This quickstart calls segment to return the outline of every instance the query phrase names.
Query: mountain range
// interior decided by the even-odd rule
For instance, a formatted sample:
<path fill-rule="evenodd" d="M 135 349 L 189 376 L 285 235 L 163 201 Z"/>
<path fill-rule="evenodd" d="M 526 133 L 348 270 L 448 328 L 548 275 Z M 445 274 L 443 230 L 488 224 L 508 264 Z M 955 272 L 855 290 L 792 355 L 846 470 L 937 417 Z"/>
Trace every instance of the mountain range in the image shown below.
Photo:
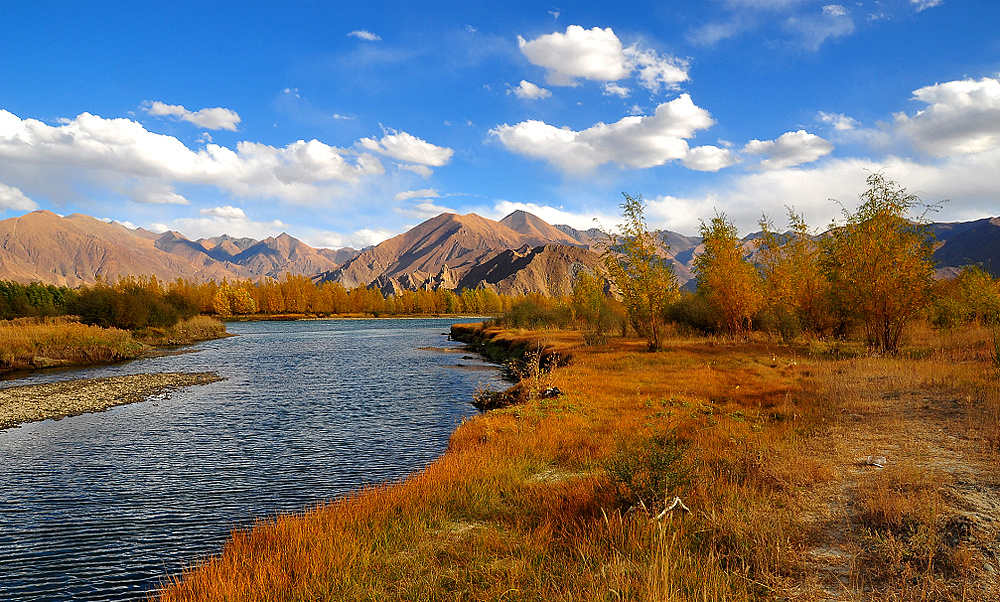
<path fill-rule="evenodd" d="M 178 232 L 155 233 L 141 228 L 135 229 L 78 214 L 63 217 L 49 211 L 38 211 L 0 221 L 0 279 L 77 286 L 124 275 L 148 275 L 167 281 L 183 278 L 195 281 L 268 277 L 278 279 L 288 273 L 305 275 L 317 282 L 334 281 L 347 287 L 371 285 L 390 295 L 404 290 L 486 288 L 506 294 L 567 292 L 572 276 L 581 269 L 593 270 L 601 267 L 600 246 L 605 236 L 598 230 L 577 230 L 565 225 L 554 226 L 529 213 L 517 211 L 496 222 L 473 214 L 441 214 L 375 246 L 361 250 L 314 248 L 287 234 L 260 240 L 227 236 L 191 240 Z M 964 222 L 930 224 L 940 244 L 934 255 L 940 275 L 954 274 L 964 265 L 977 264 L 1000 276 L 1000 217 Z M 682 284 L 693 285 L 693 258 L 701 251 L 701 238 L 667 231 L 657 231 L 669 248 L 668 255 Z"/>

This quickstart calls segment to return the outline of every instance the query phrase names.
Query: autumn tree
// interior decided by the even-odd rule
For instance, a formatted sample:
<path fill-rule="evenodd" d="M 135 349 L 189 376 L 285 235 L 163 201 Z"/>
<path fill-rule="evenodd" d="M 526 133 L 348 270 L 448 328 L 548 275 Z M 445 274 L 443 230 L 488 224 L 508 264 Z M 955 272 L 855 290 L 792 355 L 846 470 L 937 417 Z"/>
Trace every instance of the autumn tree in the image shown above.
<path fill-rule="evenodd" d="M 729 334 L 746 335 L 750 329 L 753 317 L 763 305 L 764 298 L 761 278 L 755 266 L 749 261 L 736 227 L 724 214 L 717 214 L 709 224 L 702 223 L 700 228 L 704 250 L 695 260 L 694 265 L 697 280 L 698 294 L 703 297 L 715 316 L 718 323 Z"/>
<path fill-rule="evenodd" d="M 678 294 L 678 282 L 666 254 L 668 249 L 656 235 L 648 230 L 643 213 L 644 203 L 641 195 L 631 196 L 624 192 L 625 201 L 621 205 L 624 222 L 618 225 L 619 233 L 605 233 L 607 238 L 603 259 L 610 277 L 621 294 L 628 316 L 636 331 L 646 338 L 649 350 L 657 350 L 660 345 L 660 324 L 666 307 Z"/>
<path fill-rule="evenodd" d="M 767 217 L 760 219 L 761 235 L 754 241 L 756 249 L 755 261 L 763 279 L 764 291 L 764 302 L 777 322 L 779 331 L 787 340 L 798 328 L 817 333 L 831 326 L 827 302 L 829 287 L 820 267 L 820 249 L 818 238 L 811 233 L 802 215 L 788 209 L 789 229 L 783 233 L 777 232 Z"/>
<path fill-rule="evenodd" d="M 833 224 L 821 243 L 821 264 L 830 286 L 831 296 L 836 308 L 842 315 L 855 318 L 863 325 L 868 348 L 881 353 L 896 353 L 904 327 L 925 307 L 932 282 L 933 268 L 931 257 L 934 247 L 934 237 L 924 220 L 912 221 L 907 216 L 913 208 L 921 204 L 921 200 L 879 172 L 868 175 L 866 191 L 860 195 L 861 204 L 853 214 L 844 209 L 844 225 Z"/>

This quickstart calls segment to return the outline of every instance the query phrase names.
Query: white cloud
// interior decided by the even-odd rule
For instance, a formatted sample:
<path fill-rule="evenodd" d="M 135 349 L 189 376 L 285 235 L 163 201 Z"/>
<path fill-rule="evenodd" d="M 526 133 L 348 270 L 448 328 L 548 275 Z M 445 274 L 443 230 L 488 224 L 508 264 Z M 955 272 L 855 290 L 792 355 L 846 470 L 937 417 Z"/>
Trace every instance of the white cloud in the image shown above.
<path fill-rule="evenodd" d="M 914 99 L 924 102 L 929 106 L 910 117 L 903 113 L 895 114 L 895 124 L 899 132 L 910 139 L 916 147 L 937 156 L 980 152 L 1000 146 L 1000 79 L 984 78 L 978 81 L 970 80 L 953 81 L 924 87 L 914 91 Z"/>
<path fill-rule="evenodd" d="M 690 149 L 686 156 L 682 160 L 683 165 L 690 169 L 700 171 L 716 172 L 739 162 L 739 158 L 732 152 L 728 149 L 707 145 Z"/>
<path fill-rule="evenodd" d="M 662 89 L 673 90 L 678 89 L 678 84 L 688 79 L 689 62 L 670 56 L 663 56 L 651 50 L 639 50 L 636 45 L 625 49 L 625 55 L 629 66 L 637 72 L 637 78 L 641 86 L 652 92 L 657 93 Z"/>
<path fill-rule="evenodd" d="M 181 105 L 169 105 L 159 101 L 146 101 L 143 109 L 148 113 L 155 116 L 171 116 L 194 124 L 202 128 L 215 130 L 222 129 L 235 131 L 241 119 L 236 112 L 222 107 L 210 108 L 205 108 L 195 112 L 190 111 Z"/>
<path fill-rule="evenodd" d="M 652 116 L 629 116 L 611 124 L 599 123 L 585 130 L 575 131 L 567 127 L 559 128 L 537 120 L 529 120 L 513 125 L 504 124 L 493 128 L 490 133 L 498 138 L 509 150 L 527 156 L 542 159 L 564 171 L 574 173 L 586 173 L 605 163 L 612 163 L 631 168 L 647 168 L 686 158 L 690 149 L 685 139 L 693 136 L 695 131 L 711 126 L 714 122 L 706 110 L 696 106 L 686 93 L 669 102 L 660 104 Z"/>
<path fill-rule="evenodd" d="M 859 126 L 859 122 L 852 118 L 843 114 L 820 112 L 818 114 L 818 119 L 822 122 L 827 123 L 833 126 L 836 131 L 847 131 L 852 130 Z"/>
<path fill-rule="evenodd" d="M 483 215 L 492 219 L 499 220 L 513 212 L 519 210 L 530 213 L 553 225 L 567 225 L 579 230 L 585 230 L 597 227 L 601 224 L 613 224 L 620 220 L 620 215 L 607 215 L 584 211 L 580 212 L 568 211 L 561 207 L 555 207 L 533 203 L 513 202 L 506 200 L 496 201 L 492 208 L 483 210 Z"/>
<path fill-rule="evenodd" d="M 781 169 L 811 162 L 832 152 L 834 147 L 832 143 L 816 135 L 808 133 L 802 129 L 794 132 L 787 132 L 775 140 L 766 141 L 752 140 L 743 148 L 743 152 L 753 155 L 767 157 L 760 162 L 760 167 L 766 170 Z"/>
<path fill-rule="evenodd" d="M 416 198 L 421 198 L 425 199 L 434 198 L 438 198 L 441 196 L 438 190 L 433 188 L 425 189 L 399 192 L 395 195 L 394 200 L 399 201 L 408 200 Z"/>
<path fill-rule="evenodd" d="M 802 45 L 808 50 L 817 51 L 826 40 L 851 34 L 854 30 L 854 23 L 845 7 L 838 5 L 825 5 L 819 15 L 809 15 L 789 17 L 785 23 L 785 27 L 799 36 Z"/>
<path fill-rule="evenodd" d="M 38 205 L 18 188 L 0 183 L 0 207 L 20 211 L 32 211 L 38 208 Z"/>
<path fill-rule="evenodd" d="M 607 82 L 602 85 L 604 95 L 613 95 L 622 98 L 627 98 L 631 92 L 629 88 L 611 82 Z"/>
<path fill-rule="evenodd" d="M 430 178 L 433 174 L 433 170 L 425 165 L 415 164 L 396 164 L 401 168 L 410 171 L 419 175 L 426 179 Z"/>
<path fill-rule="evenodd" d="M 198 211 L 206 217 L 174 219 L 170 226 L 163 229 L 179 231 L 192 240 L 217 236 L 224 234 L 236 237 L 248 237 L 260 239 L 277 236 L 288 229 L 288 225 L 279 220 L 265 221 L 255 221 L 249 218 L 238 208 L 228 206 Z M 165 224 L 154 224 L 151 229 Z"/>
<path fill-rule="evenodd" d="M 233 220 L 246 220 L 247 218 L 245 213 L 241 208 L 230 206 L 225 206 L 223 207 L 217 207 L 209 209 L 203 209 L 199 210 L 199 214 Z"/>
<path fill-rule="evenodd" d="M 396 159 L 430 167 L 440 167 L 449 163 L 454 151 L 450 148 L 437 146 L 405 132 L 387 129 L 385 135 L 379 140 L 372 138 L 362 138 L 358 142 L 362 147 Z"/>
<path fill-rule="evenodd" d="M 914 6 L 917 11 L 920 12 L 926 9 L 931 8 L 938 6 L 942 4 L 942 0 L 910 0 L 910 4 Z"/>
<path fill-rule="evenodd" d="M 678 84 L 688 79 L 688 63 L 682 59 L 647 49 L 640 49 L 635 45 L 626 48 L 611 28 L 602 29 L 597 27 L 588 30 L 576 25 L 569 25 L 564 33 L 556 32 L 539 36 L 529 42 L 519 35 L 518 42 L 521 51 L 530 62 L 547 70 L 547 82 L 552 85 L 563 86 L 576 86 L 579 78 L 601 82 L 615 82 L 635 74 L 640 85 L 655 93 L 664 88 L 671 90 L 676 89 Z"/>
<path fill-rule="evenodd" d="M 356 248 L 363 248 L 369 246 L 378 244 L 396 235 L 398 233 L 382 228 L 373 229 L 365 228 L 356 231 L 345 239 L 346 245 Z"/>
<path fill-rule="evenodd" d="M 426 200 L 425 202 L 417 203 L 409 207 L 400 207 L 394 208 L 394 212 L 404 215 L 423 221 L 430 218 L 434 217 L 443 213 L 457 213 L 454 209 L 444 206 L 437 205 Z"/>
<path fill-rule="evenodd" d="M 159 180 L 141 179 L 126 184 L 118 189 L 120 193 L 137 203 L 146 204 L 173 205 L 189 205 L 189 200 L 176 192 L 170 184 Z"/>
<path fill-rule="evenodd" d="M 344 196 L 346 186 L 357 185 L 364 178 L 384 173 L 383 166 L 375 156 L 330 146 L 316 140 L 294 142 L 282 148 L 251 142 L 239 142 L 235 150 L 210 143 L 195 152 L 176 138 L 150 132 L 137 122 L 127 119 L 105 119 L 86 112 L 55 127 L 33 119 L 22 119 L 0 108 L 0 159 L 18 167 L 23 179 L 44 183 L 61 180 L 79 181 L 81 174 L 93 184 L 122 190 L 142 202 L 184 202 L 179 195 L 174 198 L 171 187 L 174 183 L 212 185 L 241 198 L 272 198 L 292 203 L 312 204 Z M 144 191 L 153 191 L 145 198 L 140 198 Z"/>
<path fill-rule="evenodd" d="M 513 92 L 518 98 L 527 99 L 541 99 L 550 97 L 552 93 L 548 89 L 542 88 L 532 83 L 525 80 L 521 80 L 518 86 L 509 90 L 508 93 Z"/>
<path fill-rule="evenodd" d="M 519 48 L 532 64 L 546 68 L 549 72 L 547 81 L 553 85 L 565 86 L 574 85 L 576 77 L 598 81 L 616 81 L 628 76 L 629 70 L 625 64 L 622 44 L 611 28 L 603 29 L 596 27 L 590 30 L 576 25 L 569 25 L 565 34 L 557 32 L 540 36 L 530 42 L 518 36 Z"/>
<path fill-rule="evenodd" d="M 365 30 L 353 30 L 346 35 L 349 37 L 355 37 L 362 40 L 371 41 L 381 41 L 381 37 L 369 31 Z"/>

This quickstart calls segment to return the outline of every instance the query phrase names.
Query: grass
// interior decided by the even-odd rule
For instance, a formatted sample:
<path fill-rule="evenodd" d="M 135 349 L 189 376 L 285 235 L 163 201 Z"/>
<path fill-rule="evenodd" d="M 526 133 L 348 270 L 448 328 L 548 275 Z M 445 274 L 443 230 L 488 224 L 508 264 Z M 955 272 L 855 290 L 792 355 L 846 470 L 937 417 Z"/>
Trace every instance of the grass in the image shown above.
<path fill-rule="evenodd" d="M 573 359 L 547 377 L 566 394 L 553 398 L 536 398 L 465 421 L 453 434 L 446 455 L 401 483 L 367 488 L 300 514 L 280 516 L 234 532 L 224 550 L 171 580 L 157 600 L 666 600 L 829 599 L 829 582 L 814 554 L 821 545 L 844 551 L 845 578 L 836 584 L 839 599 L 982 599 L 990 584 L 980 568 L 984 559 L 952 506 L 947 464 L 934 463 L 933 437 L 915 431 L 913 417 L 959 430 L 961 447 L 994 466 L 1000 399 L 989 365 L 988 331 L 946 336 L 930 331 L 915 333 L 910 357 L 874 358 L 841 347 L 834 355 L 823 349 L 700 339 L 668 339 L 662 352 L 648 353 L 642 340 L 619 340 L 601 346 L 573 346 L 569 341 L 579 334 L 510 332 L 493 333 L 514 343 L 541 339 L 541 348 Z M 652 482 L 692 510 L 671 512 L 656 520 L 659 498 L 621 494 Z M 906 436 L 885 470 L 859 468 L 847 459 L 883 451 L 894 435 Z M 650 479 L 648 472 L 667 469 L 667 480 Z M 838 499 L 847 510 L 823 514 Z"/>
<path fill-rule="evenodd" d="M 134 340 L 128 331 L 85 325 L 68 318 L 50 318 L 46 319 L 19 319 L 0 323 L 0 370 L 14 370 L 70 364 L 104 363 L 136 358 L 143 352 L 143 346 Z"/>
<path fill-rule="evenodd" d="M 104 328 L 82 324 L 73 317 L 25 318 L 0 322 L 0 371 L 15 371 L 58 366 L 100 364 L 135 359 L 147 351 L 149 345 L 181 344 L 225 336 L 225 326 L 220 322 L 208 316 L 197 316 L 166 329 L 149 329 L 137 334 L 114 328 Z"/>

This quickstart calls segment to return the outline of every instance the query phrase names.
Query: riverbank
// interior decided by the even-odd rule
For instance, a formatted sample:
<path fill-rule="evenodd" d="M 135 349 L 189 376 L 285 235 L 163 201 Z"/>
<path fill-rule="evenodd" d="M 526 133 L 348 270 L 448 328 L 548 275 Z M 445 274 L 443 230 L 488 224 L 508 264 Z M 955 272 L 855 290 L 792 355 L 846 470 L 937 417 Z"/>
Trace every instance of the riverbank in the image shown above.
<path fill-rule="evenodd" d="M 54 318 L 24 318 L 0 322 L 0 374 L 25 373 L 42 368 L 85 366 L 114 363 L 139 358 L 149 353 L 153 348 L 175 346 L 228 336 L 224 324 L 208 316 L 196 316 L 166 328 L 148 328 L 136 332 L 81 324 L 75 317 L 63 316 Z"/>
<path fill-rule="evenodd" d="M 990 332 L 984 329 L 962 333 L 924 332 L 911 350 L 897 357 L 876 358 L 840 343 L 791 346 L 710 338 L 668 338 L 662 352 L 648 353 L 644 341 L 617 339 L 603 346 L 571 348 L 572 361 L 545 377 L 563 393 L 553 397 L 530 396 L 523 403 L 470 418 L 455 431 L 445 455 L 401 484 L 367 488 L 299 515 L 282 515 L 234 533 L 222 552 L 188 571 L 155 596 L 161 600 L 416 600 L 439 599 L 547 600 L 998 599 L 999 522 L 995 520 L 995 491 L 999 491 L 1000 386 L 989 359 Z M 540 331 L 531 347 L 544 349 L 579 334 Z"/>
<path fill-rule="evenodd" d="M 89 379 L 78 379 L 54 383 L 8 387 L 0 390 L 0 430 L 31 422 L 49 419 L 58 419 L 83 413 L 103 411 L 115 406 L 133 403 L 164 395 L 181 388 L 212 383 L 223 379 L 216 372 L 186 373 L 175 372 L 131 375 Z"/>

